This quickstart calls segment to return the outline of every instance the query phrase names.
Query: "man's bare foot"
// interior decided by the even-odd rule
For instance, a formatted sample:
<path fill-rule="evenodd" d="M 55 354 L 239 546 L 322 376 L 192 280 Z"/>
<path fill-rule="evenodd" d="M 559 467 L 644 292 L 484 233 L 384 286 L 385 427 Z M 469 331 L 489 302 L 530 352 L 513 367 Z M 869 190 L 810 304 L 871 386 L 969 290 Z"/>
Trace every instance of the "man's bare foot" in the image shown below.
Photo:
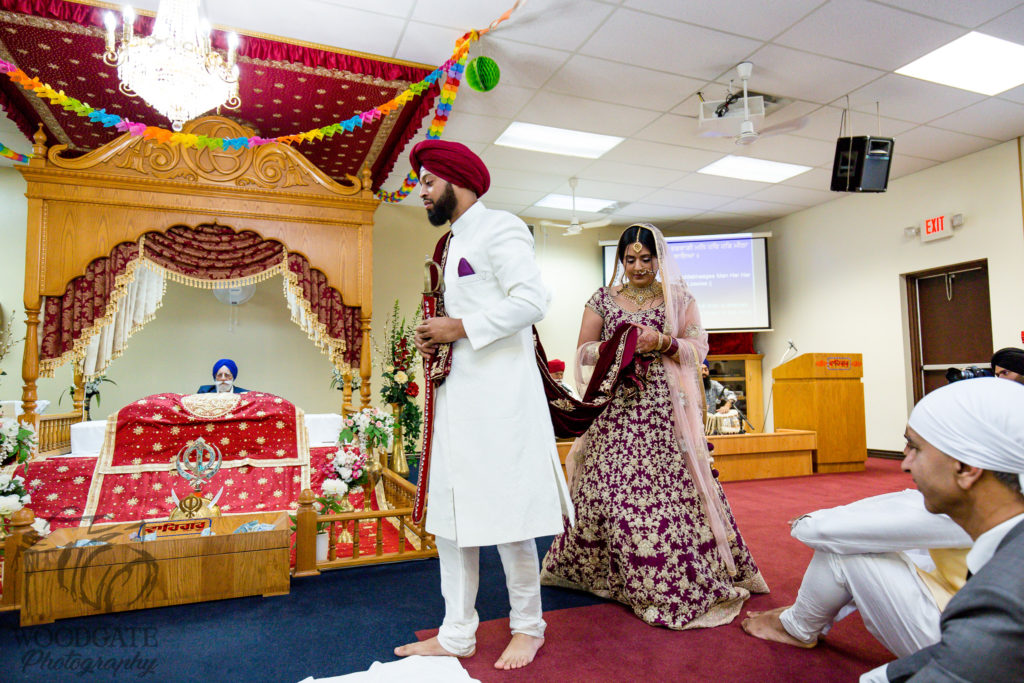
<path fill-rule="evenodd" d="M 494 668 L 507 670 L 525 667 L 534 660 L 536 654 L 544 643 L 544 638 L 531 636 L 520 633 L 513 633 L 510 642 L 498 660 L 494 664 Z"/>
<path fill-rule="evenodd" d="M 780 614 L 791 606 L 782 606 L 769 611 L 759 612 L 751 611 L 741 624 L 744 631 L 751 635 L 761 639 L 785 644 L 802 648 L 813 648 L 817 643 L 817 639 L 809 643 L 798 640 L 788 633 L 783 626 L 780 619 Z"/>
<path fill-rule="evenodd" d="M 415 655 L 428 656 L 448 656 L 464 658 L 473 656 L 475 653 L 475 649 L 466 655 L 457 655 L 445 649 L 439 642 L 437 636 L 424 641 L 419 641 L 394 648 L 395 655 L 403 657 Z"/>

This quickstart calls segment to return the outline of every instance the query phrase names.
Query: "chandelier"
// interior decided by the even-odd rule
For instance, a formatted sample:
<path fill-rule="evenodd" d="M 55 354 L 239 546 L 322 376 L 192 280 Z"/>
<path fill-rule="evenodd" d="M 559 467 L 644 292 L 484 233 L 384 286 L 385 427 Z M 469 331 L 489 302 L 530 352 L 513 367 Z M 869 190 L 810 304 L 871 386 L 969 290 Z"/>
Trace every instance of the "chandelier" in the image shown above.
<path fill-rule="evenodd" d="M 238 94 L 239 71 L 235 62 L 238 43 L 237 34 L 229 33 L 227 59 L 211 48 L 210 23 L 200 16 L 200 0 L 160 0 L 151 36 L 135 36 L 134 31 L 135 13 L 129 5 L 122 8 L 123 32 L 120 46 L 115 44 L 115 19 L 113 13 L 105 12 L 106 50 L 103 59 L 106 64 L 117 67 L 121 91 L 130 96 L 137 95 L 170 120 L 174 131 L 180 131 L 185 122 L 219 106 L 234 109 L 241 104 Z"/>

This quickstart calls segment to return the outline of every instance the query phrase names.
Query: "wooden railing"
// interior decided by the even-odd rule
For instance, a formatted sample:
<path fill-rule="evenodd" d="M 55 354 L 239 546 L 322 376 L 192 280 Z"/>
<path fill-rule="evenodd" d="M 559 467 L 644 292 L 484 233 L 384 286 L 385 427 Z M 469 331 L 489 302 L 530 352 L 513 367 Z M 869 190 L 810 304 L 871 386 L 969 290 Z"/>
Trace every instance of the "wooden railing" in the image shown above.
<path fill-rule="evenodd" d="M 416 487 L 386 467 L 381 473 L 386 498 L 395 508 L 320 515 L 313 509 L 314 495 L 308 488 L 301 492 L 296 517 L 296 561 L 292 576 L 316 576 L 321 570 L 437 557 L 437 550 L 433 535 L 427 533 L 423 525 L 412 522 L 412 508 Z M 385 552 L 383 546 L 383 526 L 388 518 L 396 520 L 398 533 L 398 551 Z M 319 523 L 328 523 L 328 558 L 324 561 L 316 561 L 316 530 Z M 369 521 L 375 524 L 374 553 L 363 554 L 360 546 L 359 527 Z M 337 557 L 338 536 L 342 530 L 351 530 L 353 540 L 351 556 Z M 416 537 L 419 549 L 407 543 L 407 533 Z"/>
<path fill-rule="evenodd" d="M 38 416 L 38 431 L 39 453 L 40 457 L 70 453 L 71 447 L 70 429 L 72 425 L 82 421 L 83 417 L 82 411 L 57 414 L 45 414 Z"/>

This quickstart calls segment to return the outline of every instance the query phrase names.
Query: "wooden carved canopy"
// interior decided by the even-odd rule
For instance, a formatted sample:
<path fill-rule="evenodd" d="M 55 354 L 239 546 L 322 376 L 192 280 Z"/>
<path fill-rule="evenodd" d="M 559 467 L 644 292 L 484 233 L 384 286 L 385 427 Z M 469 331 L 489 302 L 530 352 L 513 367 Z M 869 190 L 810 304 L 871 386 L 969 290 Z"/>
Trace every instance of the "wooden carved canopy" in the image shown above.
<path fill-rule="evenodd" d="M 364 168 L 359 177 L 347 174 L 347 185 L 332 180 L 292 147 L 277 143 L 249 149 L 185 148 L 125 134 L 86 155 L 71 157 L 63 144 L 47 149 L 42 132 L 35 136 L 34 158 L 20 170 L 27 182 L 27 240 L 24 302 L 28 319 L 23 366 L 25 420 L 33 421 L 39 370 L 38 332 L 41 297 L 62 295 L 71 280 L 82 275 L 90 261 L 106 256 L 120 243 L 137 241 L 144 233 L 177 225 L 223 224 L 281 242 L 291 252 L 301 253 L 313 268 L 323 271 L 331 287 L 339 291 L 346 306 L 359 306 L 363 341 L 360 363 L 362 405 L 368 405 L 370 392 L 370 320 L 372 312 L 372 219 L 379 202 L 372 194 L 369 170 Z M 249 137 L 255 132 L 225 117 L 209 116 L 187 123 L 183 132 L 219 138 Z"/>

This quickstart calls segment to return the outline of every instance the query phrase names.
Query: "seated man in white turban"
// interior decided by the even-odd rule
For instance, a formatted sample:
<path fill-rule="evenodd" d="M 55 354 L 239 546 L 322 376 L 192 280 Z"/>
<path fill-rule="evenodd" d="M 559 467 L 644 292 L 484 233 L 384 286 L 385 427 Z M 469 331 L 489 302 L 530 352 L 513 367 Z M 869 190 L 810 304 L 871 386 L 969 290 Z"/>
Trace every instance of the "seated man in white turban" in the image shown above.
<path fill-rule="evenodd" d="M 861 611 L 866 627 L 901 659 L 866 673 L 861 682 L 920 680 L 937 681 L 1017 681 L 1024 666 L 1024 587 L 1019 568 L 1024 560 L 1024 496 L 1021 492 L 1024 452 L 1024 387 L 989 377 L 958 382 L 931 392 L 915 407 L 908 422 L 903 469 L 913 474 L 926 515 L 907 492 L 877 497 L 818 514 L 826 523 L 802 530 L 816 550 L 794 605 L 748 616 L 742 627 L 753 636 L 810 648 L 849 602 Z M 906 555 L 892 550 L 948 547 L 957 543 L 944 515 L 964 531 L 966 544 L 973 541 L 962 577 L 955 576 L 950 563 L 933 551 L 939 571 L 929 575 L 917 570 Z M 942 594 L 963 586 L 945 603 Z M 850 524 L 855 516 L 867 529 Z"/>
<path fill-rule="evenodd" d="M 230 359 L 220 359 L 214 364 L 212 373 L 215 383 L 213 384 L 200 386 L 196 393 L 244 393 L 248 390 L 235 385 L 234 381 L 238 373 L 237 365 Z"/>

